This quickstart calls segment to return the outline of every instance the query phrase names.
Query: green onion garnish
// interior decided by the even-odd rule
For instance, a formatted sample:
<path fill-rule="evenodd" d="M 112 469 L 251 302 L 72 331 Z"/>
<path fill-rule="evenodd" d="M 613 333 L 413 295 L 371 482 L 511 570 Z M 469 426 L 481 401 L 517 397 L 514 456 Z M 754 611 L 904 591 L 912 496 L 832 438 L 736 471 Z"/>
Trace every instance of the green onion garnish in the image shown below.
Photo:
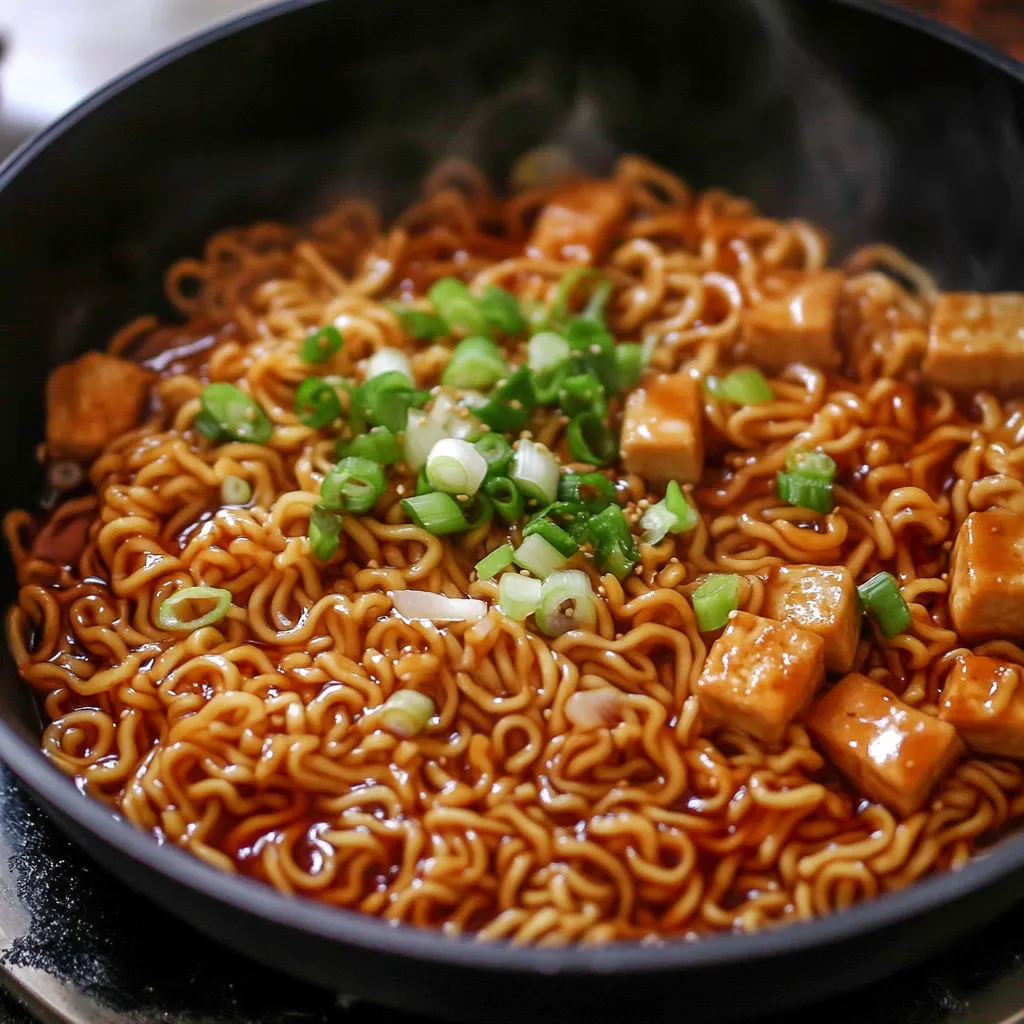
<path fill-rule="evenodd" d="M 899 587 L 893 575 L 887 572 L 880 572 L 856 588 L 865 608 L 874 619 L 885 636 L 890 639 L 908 630 L 912 622 L 912 617 L 909 607 L 900 592 Z"/>
<path fill-rule="evenodd" d="M 513 456 L 513 450 L 507 440 L 502 435 L 492 431 L 484 434 L 473 445 L 487 463 L 486 478 L 491 478 L 505 475 L 512 462 Z"/>
<path fill-rule="evenodd" d="M 599 380 L 590 374 L 577 374 L 565 378 L 561 383 L 558 396 L 558 405 L 570 417 L 586 412 L 592 412 L 603 419 L 607 412 L 607 403 L 604 389 Z"/>
<path fill-rule="evenodd" d="M 243 478 L 233 475 L 229 475 L 221 482 L 221 500 L 224 505 L 245 505 L 251 500 L 253 492 L 250 484 Z"/>
<path fill-rule="evenodd" d="M 571 535 L 548 518 L 534 518 L 523 529 L 523 538 L 535 535 L 539 535 L 560 553 L 563 557 L 569 558 L 579 550 L 579 544 Z"/>
<path fill-rule="evenodd" d="M 543 581 L 539 605 L 535 614 L 536 627 L 547 636 L 559 636 L 571 630 L 592 630 L 597 621 L 597 610 L 595 598 L 589 577 L 582 570 L 563 570 L 552 573 Z"/>
<path fill-rule="evenodd" d="M 506 334 L 513 335 L 525 330 L 527 323 L 515 296 L 499 286 L 491 285 L 485 288 L 478 301 L 479 309 L 488 322 Z"/>
<path fill-rule="evenodd" d="M 581 474 L 575 473 L 567 473 L 561 476 L 558 487 L 558 497 L 560 501 L 579 503 L 590 513 L 596 514 L 615 501 L 615 490 L 613 485 L 603 474 L 595 472 Z"/>
<path fill-rule="evenodd" d="M 535 402 L 530 373 L 528 367 L 522 367 L 509 376 L 503 384 L 499 385 L 484 405 L 475 407 L 473 411 L 479 420 L 495 431 L 502 433 L 517 433 L 525 427 Z"/>
<path fill-rule="evenodd" d="M 475 495 L 487 473 L 487 462 L 472 444 L 464 440 L 453 438 L 445 438 L 434 443 L 426 461 L 427 481 L 433 489 L 450 494 Z"/>
<path fill-rule="evenodd" d="M 708 631 L 723 627 L 728 620 L 729 614 L 737 608 L 740 578 L 731 574 L 714 574 L 692 594 L 692 604 L 699 630 Z"/>
<path fill-rule="evenodd" d="M 537 374 L 550 370 L 569 360 L 570 348 L 568 342 L 562 337 L 554 332 L 546 331 L 534 335 L 527 344 L 528 364 L 530 370 Z"/>
<path fill-rule="evenodd" d="M 578 542 L 584 537 L 591 514 L 584 505 L 577 502 L 559 500 L 549 504 L 541 509 L 531 517 L 531 521 L 547 519 L 554 523 Z"/>
<path fill-rule="evenodd" d="M 506 523 L 517 523 L 522 518 L 525 503 L 522 494 L 509 477 L 497 476 L 484 481 L 483 492 L 491 499 L 498 514 Z"/>
<path fill-rule="evenodd" d="M 621 390 L 616 359 L 614 353 L 615 339 L 601 324 L 576 318 L 568 322 L 563 332 L 577 361 L 582 368 L 597 378 L 601 383 L 607 394 L 616 394 Z"/>
<path fill-rule="evenodd" d="M 449 435 L 446 424 L 418 409 L 408 410 L 403 439 L 403 458 L 410 468 L 417 471 L 424 467 L 427 459 L 435 444 Z"/>
<path fill-rule="evenodd" d="M 833 485 L 798 472 L 778 472 L 776 479 L 777 493 L 779 498 L 791 506 L 804 508 L 819 513 L 830 513 L 834 507 Z"/>
<path fill-rule="evenodd" d="M 436 710 L 434 703 L 429 697 L 415 690 L 403 689 L 393 693 L 381 707 L 376 719 L 382 729 L 404 740 L 410 739 L 422 732 L 428 725 Z"/>
<path fill-rule="evenodd" d="M 774 399 L 774 394 L 767 380 L 758 369 L 736 370 L 723 378 L 711 375 L 706 376 L 702 381 L 703 390 L 711 397 L 741 405 L 761 404 Z"/>
<path fill-rule="evenodd" d="M 470 334 L 477 335 L 489 335 L 489 324 L 482 312 L 477 301 L 469 292 L 465 284 L 460 279 L 448 277 L 437 281 L 429 288 L 428 295 L 437 313 L 450 329 L 457 327 Z"/>
<path fill-rule="evenodd" d="M 430 492 L 402 500 L 401 504 L 416 525 L 436 536 L 465 531 L 469 526 L 460 507 L 450 495 L 440 492 Z"/>
<path fill-rule="evenodd" d="M 603 465 L 612 459 L 616 451 L 616 446 L 614 437 L 600 416 L 593 412 L 584 412 L 577 415 L 570 421 L 566 433 L 567 444 L 572 455 L 575 460 L 595 465 Z"/>
<path fill-rule="evenodd" d="M 398 349 L 388 347 L 384 347 L 375 351 L 366 363 L 365 376 L 366 380 L 391 372 L 400 373 L 410 381 L 415 380 L 409 358 L 404 352 Z"/>
<path fill-rule="evenodd" d="M 416 309 L 402 303 L 394 301 L 388 301 L 384 304 L 398 318 L 405 333 L 418 340 L 430 339 L 447 335 L 448 328 L 444 321 L 436 314 Z"/>
<path fill-rule="evenodd" d="M 490 523 L 494 514 L 494 502 L 484 493 L 478 490 L 472 497 L 469 502 L 462 505 L 462 510 L 467 522 L 467 531 L 473 531 Z"/>
<path fill-rule="evenodd" d="M 591 542 L 595 550 L 595 557 L 602 572 L 610 572 L 620 580 L 624 579 L 633 569 L 639 560 L 639 554 L 636 544 L 622 510 L 618 505 L 611 504 L 588 521 L 585 538 Z"/>
<path fill-rule="evenodd" d="M 225 616 L 232 603 L 232 595 L 229 590 L 204 586 L 194 586 L 178 590 L 163 601 L 157 613 L 157 625 L 164 630 L 178 632 L 191 632 L 216 623 Z M 184 606 L 193 601 L 213 601 L 214 605 L 208 612 L 191 619 L 181 618 Z"/>
<path fill-rule="evenodd" d="M 559 466 L 556 458 L 545 446 L 525 439 L 518 441 L 509 476 L 526 498 L 548 503 L 556 499 L 559 477 Z"/>
<path fill-rule="evenodd" d="M 208 429 L 216 426 L 217 436 L 226 436 L 236 441 L 264 444 L 270 439 L 273 429 L 271 422 L 262 408 L 253 398 L 232 384 L 217 382 L 206 386 L 201 394 L 202 424 Z"/>
<path fill-rule="evenodd" d="M 524 539 L 513 555 L 516 564 L 527 570 L 539 579 L 543 579 L 564 565 L 566 558 L 561 552 L 539 534 L 535 533 Z"/>
<path fill-rule="evenodd" d="M 640 380 L 645 364 L 644 350 L 641 344 L 633 342 L 626 342 L 616 345 L 613 352 L 616 364 L 619 388 L 621 390 L 630 390 L 636 387 Z"/>
<path fill-rule="evenodd" d="M 309 334 L 303 341 L 300 347 L 300 357 L 304 362 L 313 363 L 320 363 L 326 361 L 341 349 L 343 342 L 342 336 L 337 328 L 331 324 Z"/>
<path fill-rule="evenodd" d="M 487 388 L 508 375 L 508 367 L 500 349 L 490 338 L 475 336 L 463 339 L 455 348 L 451 359 L 442 376 L 442 383 L 447 386 L 465 389 Z"/>
<path fill-rule="evenodd" d="M 532 384 L 535 402 L 539 405 L 549 405 L 557 401 L 562 390 L 563 384 L 571 369 L 571 363 L 567 361 L 532 375 Z"/>
<path fill-rule="evenodd" d="M 786 467 L 787 472 L 796 473 L 826 483 L 832 483 L 837 470 L 837 466 L 834 460 L 823 451 L 791 451 L 787 454 Z"/>
<path fill-rule="evenodd" d="M 319 377 L 307 377 L 299 386 L 296 392 L 294 405 L 295 413 L 303 424 L 315 429 L 322 428 L 341 416 L 342 410 L 336 389 Z"/>
<path fill-rule="evenodd" d="M 490 579 L 513 563 L 514 549 L 510 543 L 505 543 L 492 551 L 476 564 L 475 571 L 479 579 Z"/>
<path fill-rule="evenodd" d="M 366 458 L 349 457 L 341 459 L 327 474 L 321 485 L 322 504 L 327 508 L 347 511 L 358 515 L 371 510 L 386 488 L 385 474 L 381 465 Z"/>
<path fill-rule="evenodd" d="M 353 404 L 371 425 L 385 426 L 395 434 L 405 429 L 409 410 L 423 405 L 428 397 L 428 392 L 418 391 L 407 377 L 401 372 L 392 370 L 366 380 L 353 396 Z"/>
<path fill-rule="evenodd" d="M 389 465 L 397 461 L 401 456 L 397 438 L 387 427 L 375 427 L 367 433 L 358 436 L 348 441 L 339 441 L 336 447 L 337 458 L 356 457 L 369 459 L 382 465 Z"/>
<path fill-rule="evenodd" d="M 540 580 L 522 576 L 516 573 L 505 573 L 499 580 L 499 597 L 498 606 L 503 615 L 516 621 L 522 621 L 535 612 L 541 599 L 542 585 Z"/>
<path fill-rule="evenodd" d="M 657 544 L 669 533 L 681 533 L 692 529 L 697 525 L 698 519 L 697 513 L 687 501 L 677 481 L 670 481 L 667 487 L 665 498 L 647 509 L 640 521 L 639 526 L 645 531 L 641 539 L 647 544 Z"/>
<path fill-rule="evenodd" d="M 430 493 L 434 490 L 430 487 L 426 477 L 425 464 L 420 468 L 418 473 L 415 494 L 418 496 Z"/>
<path fill-rule="evenodd" d="M 343 521 L 340 515 L 321 504 L 317 504 L 312 508 L 308 530 L 308 537 L 313 558 L 321 562 L 326 562 L 330 559 L 337 549 L 341 532 L 343 525 Z"/>
<path fill-rule="evenodd" d="M 564 322 L 569 315 L 572 296 L 577 287 L 585 281 L 597 282 L 581 317 L 588 320 L 603 323 L 602 309 L 610 294 L 610 282 L 604 281 L 601 271 L 586 267 L 577 267 L 567 272 L 559 281 L 548 317 L 548 322 L 556 328 Z"/>

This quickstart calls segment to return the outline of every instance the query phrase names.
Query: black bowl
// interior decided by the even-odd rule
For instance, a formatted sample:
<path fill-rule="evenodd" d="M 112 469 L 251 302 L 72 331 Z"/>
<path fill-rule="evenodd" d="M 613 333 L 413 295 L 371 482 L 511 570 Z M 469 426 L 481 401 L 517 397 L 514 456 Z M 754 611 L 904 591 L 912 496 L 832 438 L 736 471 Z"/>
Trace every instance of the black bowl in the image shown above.
<path fill-rule="evenodd" d="M 221 227 L 264 217 L 303 218 L 344 194 L 366 195 L 391 214 L 412 198 L 417 182 L 438 158 L 454 154 L 472 158 L 500 179 L 515 155 L 542 142 L 558 140 L 599 173 L 623 150 L 644 153 L 702 185 L 723 185 L 754 198 L 772 214 L 811 216 L 832 230 L 839 254 L 870 239 L 894 242 L 934 269 L 944 287 L 1019 288 L 1024 232 L 1021 69 L 1015 63 L 936 25 L 868 0 L 655 0 L 584 5 L 494 0 L 352 4 L 290 0 L 210 31 L 151 60 L 92 97 L 12 158 L 0 173 L 0 428 L 3 438 L 2 506 L 33 505 L 42 486 L 33 451 L 41 435 L 41 394 L 51 366 L 105 340 L 116 326 L 141 312 L 169 313 L 161 293 L 162 269 Z M 1024 841 L 1010 840 L 963 869 L 830 918 L 780 931 L 686 943 L 555 950 L 488 945 L 400 927 L 279 894 L 254 882 L 221 874 L 174 848 L 162 847 L 83 796 L 37 753 L 38 718 L 8 658 L 0 675 L 0 754 L 70 834 L 135 888 L 218 938 L 298 976 L 401 1008 L 466 1019 L 728 1018 L 789 1006 L 880 977 L 994 916 L 1024 891 Z M 10 571 L 2 580 L 6 601 L 15 593 Z"/>

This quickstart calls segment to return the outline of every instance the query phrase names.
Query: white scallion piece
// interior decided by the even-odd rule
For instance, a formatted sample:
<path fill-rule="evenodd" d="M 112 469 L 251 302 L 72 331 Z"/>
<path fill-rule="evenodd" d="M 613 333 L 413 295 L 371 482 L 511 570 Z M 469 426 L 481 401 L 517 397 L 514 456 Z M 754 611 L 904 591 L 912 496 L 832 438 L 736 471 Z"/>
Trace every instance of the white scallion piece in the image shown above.
<path fill-rule="evenodd" d="M 426 695 L 414 690 L 399 690 L 392 694 L 380 709 L 378 721 L 381 728 L 402 739 L 409 739 L 419 734 L 428 725 L 436 710 L 434 702 Z"/>
<path fill-rule="evenodd" d="M 546 331 L 534 335 L 529 341 L 527 347 L 529 369 L 535 373 L 539 373 L 557 366 L 567 360 L 570 355 L 570 347 L 568 343 L 562 336 L 550 331 Z"/>
<path fill-rule="evenodd" d="M 516 621 L 523 621 L 538 608 L 541 595 L 542 581 L 510 572 L 501 576 L 499 582 L 499 597 L 498 606 L 502 614 Z"/>
<path fill-rule="evenodd" d="M 449 437 L 435 442 L 426 460 L 426 474 L 428 483 L 433 489 L 451 494 L 475 495 L 487 473 L 487 462 L 473 445 L 464 440 Z"/>
<path fill-rule="evenodd" d="M 431 592 L 414 590 L 388 591 L 396 612 L 405 618 L 442 622 L 475 621 L 483 617 L 487 611 L 487 604 L 480 599 L 453 598 Z"/>
<path fill-rule="evenodd" d="M 366 365 L 365 380 L 370 379 L 388 372 L 398 371 L 411 380 L 414 379 L 410 362 L 406 354 L 400 350 L 386 347 L 377 350 L 367 361 Z"/>
<path fill-rule="evenodd" d="M 530 572 L 539 579 L 544 579 L 548 576 L 562 567 L 567 561 L 566 557 L 539 534 L 534 533 L 525 538 L 520 546 L 516 550 L 513 557 L 516 564 Z"/>
<path fill-rule="evenodd" d="M 509 476 L 527 499 L 533 498 L 545 504 L 551 503 L 556 499 L 559 479 L 559 465 L 557 459 L 544 445 L 522 438 L 517 444 Z"/>
<path fill-rule="evenodd" d="M 572 630 L 592 630 L 596 623 L 597 613 L 595 598 L 588 574 L 580 570 L 555 571 L 543 581 L 540 604 L 536 613 L 537 627 L 548 636 L 557 636 Z"/>
<path fill-rule="evenodd" d="M 446 436 L 444 426 L 430 420 L 428 416 L 420 410 L 409 409 L 403 444 L 403 456 L 410 468 L 417 472 L 424 464 L 434 445 Z"/>

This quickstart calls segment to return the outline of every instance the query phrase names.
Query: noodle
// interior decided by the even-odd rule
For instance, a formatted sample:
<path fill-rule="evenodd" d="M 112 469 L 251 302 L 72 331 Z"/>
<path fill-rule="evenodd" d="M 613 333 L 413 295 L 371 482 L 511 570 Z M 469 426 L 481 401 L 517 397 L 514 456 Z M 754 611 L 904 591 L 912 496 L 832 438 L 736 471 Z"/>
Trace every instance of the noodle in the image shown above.
<path fill-rule="evenodd" d="M 706 469 L 691 495 L 702 516 L 695 529 L 640 546 L 640 563 L 622 582 L 580 553 L 570 564 L 587 572 L 596 593 L 596 627 L 548 639 L 497 611 L 498 582 L 474 577 L 474 563 L 520 530 L 496 525 L 441 538 L 408 521 L 399 500 L 415 491 L 415 474 L 393 471 L 372 515 L 344 515 L 338 550 L 326 565 L 312 557 L 306 532 L 324 475 L 335 462 L 333 434 L 304 425 L 294 411 L 295 388 L 312 372 L 348 377 L 377 349 L 405 349 L 420 387 L 436 386 L 451 346 L 410 340 L 385 298 L 428 311 L 427 286 L 446 275 L 510 290 L 523 304 L 551 305 L 570 263 L 530 250 L 526 238 L 553 185 L 501 200 L 472 166 L 439 167 L 419 201 L 386 230 L 369 204 L 347 201 L 304 230 L 266 223 L 215 235 L 200 258 L 179 261 L 166 276 L 167 293 L 186 320 L 176 328 L 145 317 L 119 331 L 110 348 L 155 368 L 148 419 L 112 441 L 91 465 L 88 490 L 61 503 L 43 532 L 79 529 L 84 541 L 70 560 L 40 553 L 36 518 L 12 511 L 4 522 L 21 589 L 7 620 L 12 654 L 45 709 L 44 756 L 135 825 L 221 869 L 259 878 L 281 891 L 448 933 L 547 945 L 760 929 L 830 913 L 961 864 L 1024 809 L 1024 775 L 1013 761 L 969 754 L 940 782 L 928 804 L 906 817 L 858 795 L 836 772 L 799 719 L 776 746 L 707 722 L 695 695 L 712 637 L 699 629 L 690 598 L 709 573 L 738 573 L 740 611 L 763 613 L 771 573 L 781 564 L 845 565 L 858 581 L 885 569 L 899 580 L 912 626 L 889 642 L 874 624 L 863 631 L 852 667 L 932 716 L 954 659 L 968 649 L 1024 667 L 1024 653 L 1009 641 L 966 642 L 948 613 L 950 545 L 969 512 L 999 507 L 1024 511 L 1024 405 L 982 393 L 965 403 L 916 382 L 937 289 L 926 273 L 886 246 L 854 254 L 844 270 L 839 324 L 847 361 L 843 373 L 794 363 L 771 377 L 772 401 L 737 406 L 705 395 Z M 612 286 L 606 317 L 616 338 L 654 338 L 652 368 L 710 373 L 729 367 L 744 311 L 777 293 L 781 281 L 826 267 L 829 242 L 816 226 L 761 216 L 749 202 L 715 190 L 697 194 L 671 173 L 629 156 L 614 171 L 628 198 L 628 218 L 600 267 Z M 204 387 L 211 381 L 239 382 L 275 425 L 271 443 L 209 442 L 193 428 Z M 792 448 L 825 451 L 844 469 L 827 515 L 779 502 L 773 484 Z M 159 627 L 157 611 L 173 592 L 198 585 L 230 591 L 230 609 L 220 621 L 182 635 Z M 488 603 L 478 621 L 436 623 L 394 615 L 390 594 L 407 589 Z M 429 695 L 437 714 L 425 731 L 406 739 L 381 727 L 381 707 L 399 689 Z M 528 429 L 573 469 L 564 415 L 539 409 Z M 301 342 L 323 324 L 336 324 L 345 344 L 318 369 L 300 359 Z M 660 494 L 621 466 L 613 475 L 632 523 Z M 595 727 L 579 726 L 577 695 L 612 688 Z M 248 483 L 252 501 L 228 507 L 219 492 L 229 476 Z"/>

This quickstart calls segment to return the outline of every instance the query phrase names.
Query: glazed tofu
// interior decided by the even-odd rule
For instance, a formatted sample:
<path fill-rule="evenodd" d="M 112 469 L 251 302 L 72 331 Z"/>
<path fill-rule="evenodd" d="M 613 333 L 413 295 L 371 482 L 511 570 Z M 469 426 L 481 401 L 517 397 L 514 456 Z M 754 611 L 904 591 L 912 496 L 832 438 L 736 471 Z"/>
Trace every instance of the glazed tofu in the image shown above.
<path fill-rule="evenodd" d="M 1024 387 L 1024 294 L 1012 293 L 994 294 L 948 293 L 940 296 L 933 312 L 927 349 L 922 369 L 927 379 L 945 388 L 960 391 L 988 390 L 1003 391 Z"/>
<path fill-rule="evenodd" d="M 968 747 L 978 752 L 1020 759 L 1024 758 L 1024 689 L 1021 685 L 1021 670 L 1019 666 L 982 656 L 963 654 L 958 657 L 944 685 L 938 715 L 955 728 Z"/>
<path fill-rule="evenodd" d="M 674 479 L 680 482 L 696 482 L 700 478 L 703 466 L 702 406 L 696 380 L 684 373 L 648 375 L 629 396 L 624 410 L 620 446 L 620 454 L 627 471 L 637 473 L 652 483 L 665 483 Z"/>
<path fill-rule="evenodd" d="M 627 194 L 621 182 L 581 181 L 568 184 L 558 189 L 542 209 L 531 235 L 529 246 L 550 259 L 595 263 L 605 255 L 625 221 L 628 210 Z"/>
<path fill-rule="evenodd" d="M 853 664 L 859 642 L 861 617 L 858 611 L 856 587 L 852 575 L 845 567 L 803 566 L 779 567 L 767 591 L 764 613 L 767 617 L 793 623 L 820 636 L 825 643 L 825 665 L 828 670 L 840 673 L 848 672 Z"/>
<path fill-rule="evenodd" d="M 98 352 L 89 352 L 73 362 L 58 366 L 50 376 L 47 387 L 47 410 L 46 433 L 48 451 L 52 458 L 92 459 L 111 441 L 137 424 L 148 394 L 150 373 L 133 363 Z"/>
<path fill-rule="evenodd" d="M 1024 514 L 1002 510 L 971 513 L 961 526 L 952 554 L 949 601 L 950 612 L 955 627 L 962 637 L 971 640 L 993 637 L 1016 639 L 1024 638 Z"/>
<path fill-rule="evenodd" d="M 712 644 L 697 684 L 697 696 L 706 717 L 711 725 L 735 728 L 773 746 L 781 743 L 792 720 L 806 709 L 824 676 L 824 643 L 818 635 L 788 622 L 777 622 L 745 612 L 734 612 L 720 637 Z"/>
<path fill-rule="evenodd" d="M 834 764 L 863 796 L 885 805 L 901 816 L 910 816 L 924 805 L 936 783 L 956 761 L 962 749 L 955 729 L 948 723 L 902 702 L 883 686 L 862 675 L 855 673 L 847 676 L 821 698 L 812 709 L 808 725 Z"/>
<path fill-rule="evenodd" d="M 789 290 L 775 296 L 767 296 L 747 311 L 744 318 L 743 333 L 745 356 L 767 370 L 780 370 L 792 363 L 802 363 L 823 369 L 836 367 L 840 361 L 840 353 L 836 343 L 836 318 L 844 280 L 843 272 L 836 270 L 821 270 L 800 275 Z"/>

